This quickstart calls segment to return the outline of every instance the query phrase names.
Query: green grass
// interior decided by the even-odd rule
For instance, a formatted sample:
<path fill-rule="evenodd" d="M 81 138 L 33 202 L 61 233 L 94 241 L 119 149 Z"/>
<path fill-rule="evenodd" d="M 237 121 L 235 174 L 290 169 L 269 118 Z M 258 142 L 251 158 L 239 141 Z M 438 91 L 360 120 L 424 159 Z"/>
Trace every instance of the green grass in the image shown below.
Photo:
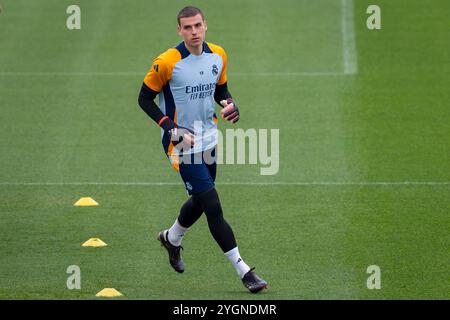
<path fill-rule="evenodd" d="M 171 225 L 186 195 L 178 176 L 170 167 L 161 149 L 158 129 L 137 106 L 137 95 L 143 78 L 154 56 L 180 41 L 176 33 L 176 13 L 187 1 L 78 1 L 82 12 L 82 30 L 70 31 L 65 28 L 66 7 L 74 2 L 62 0 L 1 0 L 0 23 L 0 299 L 92 299 L 103 287 L 114 287 L 131 299 L 449 299 L 449 279 L 450 143 L 450 75 L 448 15 L 450 4 L 446 0 L 408 1 L 377 0 L 382 12 L 382 30 L 370 31 L 365 27 L 367 0 L 355 1 L 354 18 L 358 73 L 345 76 L 341 20 L 341 1 L 192 1 L 204 10 L 208 21 L 208 40 L 224 46 L 229 56 L 229 88 L 242 108 L 239 128 L 280 128 L 280 170 L 276 176 L 261 176 L 257 165 L 220 165 L 217 180 L 225 215 L 234 230 L 243 258 L 269 282 L 270 289 L 258 296 L 248 294 L 209 233 L 204 216 L 188 233 L 183 243 L 187 270 L 182 276 L 170 270 L 165 253 L 155 239 L 157 232 Z M 382 290 L 368 290 L 366 268 L 373 263 L 381 267 Z M 82 290 L 68 290 L 66 268 L 71 265 L 81 266 Z M 169 182 L 175 185 L 90 185 L 83 182 Z M 101 205 L 85 209 L 72 206 L 81 196 L 93 196 Z M 104 248 L 81 248 L 81 244 L 90 237 L 99 237 L 109 245 Z M 355 182 L 359 184 L 288 185 L 297 182 Z M 76 185 L 23 185 L 21 183 L 80 182 Z M 429 184 L 363 184 L 369 182 L 436 182 Z M 261 185 L 226 184 L 222 183 L 281 183 Z M 220 129 L 233 127 L 220 121 Z M 104 72 L 129 73 L 108 75 Z"/>

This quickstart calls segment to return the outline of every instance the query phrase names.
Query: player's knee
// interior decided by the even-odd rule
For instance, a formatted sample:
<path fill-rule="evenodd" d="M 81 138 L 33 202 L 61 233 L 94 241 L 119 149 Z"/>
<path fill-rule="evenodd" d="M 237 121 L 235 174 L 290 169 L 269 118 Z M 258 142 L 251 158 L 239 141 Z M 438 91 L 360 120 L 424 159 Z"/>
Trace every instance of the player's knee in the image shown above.
<path fill-rule="evenodd" d="M 202 193 L 195 195 L 193 195 L 194 201 L 198 201 L 198 203 L 200 203 L 203 208 L 206 215 L 213 215 L 222 216 L 222 210 L 220 200 L 218 196 L 217 192 L 214 187 Z"/>

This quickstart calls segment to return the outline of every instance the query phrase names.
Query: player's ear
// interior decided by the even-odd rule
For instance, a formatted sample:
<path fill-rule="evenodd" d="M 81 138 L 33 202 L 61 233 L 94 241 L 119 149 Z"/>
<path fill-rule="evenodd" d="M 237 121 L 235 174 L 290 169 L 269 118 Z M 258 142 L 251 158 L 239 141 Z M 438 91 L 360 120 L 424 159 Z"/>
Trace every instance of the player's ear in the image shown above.
<path fill-rule="evenodd" d="M 205 19 L 204 21 L 205 31 L 207 31 L 207 23 Z"/>
<path fill-rule="evenodd" d="M 181 37 L 181 28 L 179 24 L 177 27 L 177 32 Z"/>

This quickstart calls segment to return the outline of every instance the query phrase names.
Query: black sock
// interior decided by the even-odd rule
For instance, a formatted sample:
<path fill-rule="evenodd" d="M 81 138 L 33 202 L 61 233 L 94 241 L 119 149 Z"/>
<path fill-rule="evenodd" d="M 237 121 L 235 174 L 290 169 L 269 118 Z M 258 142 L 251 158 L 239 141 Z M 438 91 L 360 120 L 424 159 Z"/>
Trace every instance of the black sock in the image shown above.
<path fill-rule="evenodd" d="M 183 227 L 188 228 L 191 226 L 199 219 L 203 212 L 203 210 L 200 204 L 191 197 L 184 203 L 180 210 L 180 213 L 178 217 L 178 221 Z"/>
<path fill-rule="evenodd" d="M 237 246 L 235 238 L 232 230 L 230 226 L 223 217 L 223 214 L 219 198 L 216 189 L 212 187 L 212 189 L 198 195 L 193 196 L 194 201 L 198 201 L 203 209 L 206 215 L 208 223 L 209 228 L 212 235 L 224 253 L 229 251 Z"/>

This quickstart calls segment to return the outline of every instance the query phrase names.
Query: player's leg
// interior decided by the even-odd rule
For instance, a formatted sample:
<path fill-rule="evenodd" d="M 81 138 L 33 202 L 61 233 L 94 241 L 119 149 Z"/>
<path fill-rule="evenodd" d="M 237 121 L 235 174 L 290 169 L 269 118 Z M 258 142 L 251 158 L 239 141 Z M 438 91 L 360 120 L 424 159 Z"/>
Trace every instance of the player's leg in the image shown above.
<path fill-rule="evenodd" d="M 203 210 L 199 203 L 197 203 L 191 196 L 183 205 L 180 210 L 179 215 L 170 229 L 168 229 L 168 241 L 175 246 L 180 246 L 182 241 L 183 237 L 187 231 L 200 217 L 203 213 Z"/>
<path fill-rule="evenodd" d="M 216 174 L 217 165 L 215 161 L 208 161 L 208 159 L 215 159 L 216 153 L 216 148 L 205 152 L 206 166 L 209 172 L 212 181 L 210 189 L 202 193 L 194 195 L 192 198 L 196 200 L 201 204 L 207 218 L 209 228 L 213 237 L 221 248 L 225 255 L 233 265 L 244 284 L 251 292 L 255 293 L 267 287 L 267 283 L 258 277 L 254 272 L 244 261 L 240 255 L 232 228 L 224 218 L 222 209 L 219 197 L 214 185 Z"/>
<path fill-rule="evenodd" d="M 240 254 L 232 229 L 223 216 L 221 204 L 216 190 L 214 187 L 207 191 L 197 195 L 193 195 L 193 198 L 197 199 L 201 204 L 206 215 L 210 231 L 216 241 L 237 272 L 243 283 L 252 293 L 258 292 L 267 287 L 267 282 L 257 276 L 251 268 L 245 263 Z"/>
<path fill-rule="evenodd" d="M 186 211 L 182 210 L 179 217 L 172 227 L 180 234 L 184 234 L 186 230 L 185 226 L 189 227 L 193 223 L 200 217 L 202 211 L 206 213 L 209 228 L 212 235 L 227 257 L 232 263 L 244 284 L 251 292 L 257 292 L 266 287 L 267 283 L 258 277 L 243 260 L 239 253 L 234 235 L 230 225 L 224 220 L 221 204 L 216 190 L 214 184 L 216 173 L 216 165 L 215 161 L 206 163 L 194 158 L 200 156 L 197 154 L 192 157 L 191 163 L 180 162 L 179 167 L 179 172 L 185 184 L 187 192 L 192 196 L 192 202 L 188 201 L 185 207 Z M 170 261 L 175 270 L 182 273 L 184 269 L 179 251 L 180 246 L 177 247 L 173 246 L 166 240 Z M 160 238 L 162 243 L 164 243 L 164 233 Z M 181 272 L 180 269 L 181 265 L 183 267 Z M 200 154 L 202 160 L 204 156 Z M 191 213 L 196 211 L 196 215 Z M 187 222 L 182 219 L 187 218 Z M 176 253 L 171 255 L 172 252 Z"/>
<path fill-rule="evenodd" d="M 185 234 L 190 226 L 197 221 L 203 212 L 201 206 L 190 197 L 182 206 L 179 214 L 172 226 L 168 229 L 161 231 L 158 235 L 157 240 L 161 242 L 161 245 L 165 247 L 168 253 L 170 265 L 178 272 L 180 273 L 184 272 L 184 263 L 182 259 L 180 251 L 182 250 L 181 242 Z M 180 168 L 183 164 L 179 162 L 179 158 L 169 156 L 169 160 L 176 171 L 180 173 Z M 188 163 L 191 163 L 192 158 Z"/>
<path fill-rule="evenodd" d="M 158 236 L 158 239 L 161 243 L 168 251 L 170 264 L 176 271 L 180 273 L 184 272 L 184 263 L 181 257 L 180 250 L 182 249 L 181 244 L 184 235 L 190 226 L 195 223 L 202 214 L 203 210 L 199 204 L 191 197 L 181 207 L 180 213 L 171 228 L 161 231 Z"/>
<path fill-rule="evenodd" d="M 171 228 L 161 231 L 157 238 L 168 251 L 170 264 L 176 271 L 180 273 L 184 271 L 184 264 L 182 260 L 180 252 L 182 239 L 188 229 L 199 219 L 203 212 L 203 208 L 200 204 L 194 197 L 190 197 L 183 205 L 180 210 L 180 213 Z M 189 195 L 195 193 L 204 191 L 212 185 L 211 177 L 208 170 L 202 162 L 202 153 L 182 156 L 177 160 L 177 166 L 173 166 L 179 173 L 184 183 Z"/>
<path fill-rule="evenodd" d="M 219 196 L 213 184 L 212 185 L 211 189 L 204 193 L 193 197 L 199 201 L 207 209 L 204 209 L 206 214 L 209 228 L 212 235 L 221 248 L 224 253 L 230 260 L 233 264 L 241 279 L 251 268 L 244 262 L 239 253 L 234 234 L 231 227 L 224 218 Z M 210 174 L 212 181 L 215 182 L 217 169 L 216 156 L 216 147 L 203 153 L 206 160 L 206 166 Z"/>

